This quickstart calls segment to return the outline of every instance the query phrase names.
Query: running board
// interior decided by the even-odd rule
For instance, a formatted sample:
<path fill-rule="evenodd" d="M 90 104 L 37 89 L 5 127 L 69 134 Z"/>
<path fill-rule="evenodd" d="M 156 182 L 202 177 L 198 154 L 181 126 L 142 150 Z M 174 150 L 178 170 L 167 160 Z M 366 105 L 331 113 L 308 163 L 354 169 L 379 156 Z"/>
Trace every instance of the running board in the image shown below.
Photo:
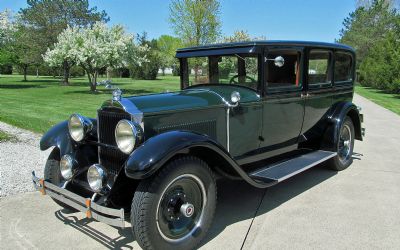
<path fill-rule="evenodd" d="M 336 152 L 317 150 L 286 161 L 264 167 L 255 171 L 250 173 L 249 175 L 252 179 L 266 183 L 272 183 L 276 184 L 308 169 L 336 156 L 337 154 Z"/>

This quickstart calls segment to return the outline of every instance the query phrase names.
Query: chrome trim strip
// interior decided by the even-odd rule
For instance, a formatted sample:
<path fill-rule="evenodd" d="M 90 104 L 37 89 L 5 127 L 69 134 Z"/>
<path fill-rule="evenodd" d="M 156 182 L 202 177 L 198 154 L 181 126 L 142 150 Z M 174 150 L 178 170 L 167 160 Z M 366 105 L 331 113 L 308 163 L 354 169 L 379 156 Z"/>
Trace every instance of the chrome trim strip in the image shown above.
<path fill-rule="evenodd" d="M 108 100 L 103 103 L 102 108 L 107 107 L 114 107 L 123 109 L 123 110 L 131 115 L 131 120 L 139 124 L 144 132 L 143 112 L 137 108 L 137 106 L 128 99 L 126 98 L 122 98 L 121 96 L 121 99 L 116 101 L 114 100 Z"/>
<path fill-rule="evenodd" d="M 123 228 L 125 227 L 124 214 L 124 209 L 114 209 L 110 208 L 91 202 L 87 206 L 87 200 L 92 200 L 89 198 L 85 198 L 67 190 L 59 187 L 47 181 L 43 181 L 44 185 L 42 186 L 39 178 L 35 176 L 35 172 L 32 172 L 32 179 L 36 190 L 43 189 L 44 193 L 55 199 L 60 201 L 82 212 L 87 214 L 88 211 L 90 211 L 90 217 L 96 220 L 104 223 L 110 225 Z M 111 217 L 104 216 L 106 215 Z"/>
<path fill-rule="evenodd" d="M 231 108 L 227 107 L 227 116 L 226 120 L 227 134 L 227 150 L 229 153 L 230 149 L 230 109 Z"/>

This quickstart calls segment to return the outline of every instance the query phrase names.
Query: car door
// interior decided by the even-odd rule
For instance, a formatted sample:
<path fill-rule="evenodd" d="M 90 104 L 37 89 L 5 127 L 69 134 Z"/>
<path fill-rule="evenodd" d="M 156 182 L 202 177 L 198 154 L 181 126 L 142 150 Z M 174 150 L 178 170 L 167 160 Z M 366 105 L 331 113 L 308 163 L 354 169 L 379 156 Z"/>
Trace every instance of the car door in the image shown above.
<path fill-rule="evenodd" d="M 320 136 L 323 131 L 320 131 L 318 124 L 326 116 L 328 111 L 332 104 L 332 87 L 333 55 L 332 51 L 327 49 L 309 49 L 307 53 L 306 66 L 307 70 L 306 71 L 307 88 L 305 106 L 305 113 L 302 134 L 304 134 L 306 139 L 310 139 L 317 136 Z"/>
<path fill-rule="evenodd" d="M 302 96 L 302 90 L 303 86 L 302 82 L 303 52 L 303 48 L 289 48 L 287 49 L 267 49 L 264 60 L 265 78 L 264 76 L 265 88 L 264 95 L 262 100 L 263 112 L 263 126 L 260 147 L 260 158 L 269 157 L 290 151 L 297 148 L 298 138 L 302 127 L 304 112 L 304 100 Z M 283 57 L 283 65 L 278 61 Z"/>

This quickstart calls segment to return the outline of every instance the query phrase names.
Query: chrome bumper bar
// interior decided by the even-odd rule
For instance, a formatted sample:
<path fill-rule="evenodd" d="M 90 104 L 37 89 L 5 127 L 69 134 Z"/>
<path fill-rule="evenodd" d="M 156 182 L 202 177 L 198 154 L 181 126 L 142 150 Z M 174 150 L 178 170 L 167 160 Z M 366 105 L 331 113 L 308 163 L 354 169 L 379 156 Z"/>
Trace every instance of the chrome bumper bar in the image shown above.
<path fill-rule="evenodd" d="M 84 213 L 87 218 L 91 218 L 109 225 L 123 228 L 125 227 L 124 214 L 124 209 L 114 209 L 99 205 L 94 202 L 89 198 L 85 198 L 67 190 L 59 187 L 51 183 L 37 177 L 36 176 L 34 170 L 32 173 L 32 178 L 34 185 L 34 187 L 42 193 L 42 195 L 48 195 L 53 198 L 59 201 Z"/>

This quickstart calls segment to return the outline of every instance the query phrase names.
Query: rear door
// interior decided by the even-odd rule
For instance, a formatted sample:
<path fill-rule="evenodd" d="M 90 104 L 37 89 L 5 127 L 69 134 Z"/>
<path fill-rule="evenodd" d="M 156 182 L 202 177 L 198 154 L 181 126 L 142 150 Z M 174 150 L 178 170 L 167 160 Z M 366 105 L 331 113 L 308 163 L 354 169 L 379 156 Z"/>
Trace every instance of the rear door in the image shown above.
<path fill-rule="evenodd" d="M 306 95 L 305 114 L 302 132 L 308 140 L 310 137 L 319 136 L 322 131 L 318 131 L 318 122 L 322 121 L 322 119 L 326 117 L 328 111 L 332 104 L 333 84 L 332 85 L 333 65 L 333 51 L 326 49 L 309 49 L 307 53 L 306 64 L 306 78 L 307 84 Z"/>

